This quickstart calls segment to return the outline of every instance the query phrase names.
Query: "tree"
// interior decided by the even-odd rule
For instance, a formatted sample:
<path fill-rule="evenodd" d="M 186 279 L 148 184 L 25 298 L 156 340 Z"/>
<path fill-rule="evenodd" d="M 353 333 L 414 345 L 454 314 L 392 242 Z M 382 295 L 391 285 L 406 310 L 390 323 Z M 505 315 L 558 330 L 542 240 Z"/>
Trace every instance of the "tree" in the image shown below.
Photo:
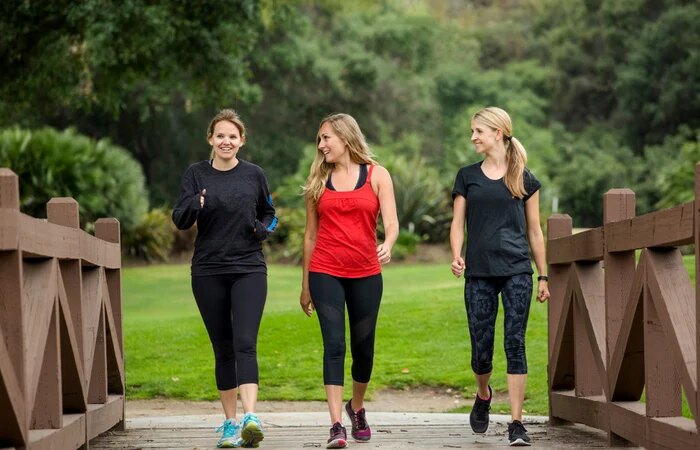
<path fill-rule="evenodd" d="M 244 100 L 254 102 L 259 96 L 259 90 L 251 81 L 249 54 L 264 29 L 263 21 L 271 5 L 253 0 L 205 0 L 194 2 L 182 0 L 128 0 L 121 2 L 105 2 L 100 0 L 33 2 L 12 0 L 0 3 L 0 62 L 0 125 L 19 124 L 32 127 L 47 124 L 56 128 L 75 127 L 82 133 L 99 139 L 105 137 L 128 149 L 142 164 L 154 204 L 171 203 L 176 195 L 179 183 L 178 176 L 172 174 L 195 160 L 208 156 L 204 130 L 209 119 L 220 108 L 232 106 Z"/>
<path fill-rule="evenodd" d="M 196 2 L 160 0 L 129 0 L 122 2 L 105 2 L 100 0 L 35 2 L 16 0 L 3 2 L 0 8 L 0 63 L 4 67 L 0 77 L 0 106 L 4 123 L 35 124 L 41 122 L 64 122 L 95 112 L 105 113 L 116 119 L 125 109 L 133 109 L 143 118 L 169 107 L 176 98 L 184 108 L 196 108 L 218 98 L 250 98 L 256 93 L 248 81 L 249 72 L 245 57 L 257 38 L 261 26 L 258 2 L 251 0 L 204 0 Z"/>
<path fill-rule="evenodd" d="M 682 124 L 696 129 L 700 127 L 700 43 L 700 10 L 696 4 L 672 8 L 662 14 L 656 21 L 645 24 L 638 37 L 631 46 L 629 56 L 620 69 L 616 85 L 616 93 L 619 99 L 619 115 L 629 140 L 638 147 L 649 144 L 659 144 L 668 136 L 675 134 Z"/>

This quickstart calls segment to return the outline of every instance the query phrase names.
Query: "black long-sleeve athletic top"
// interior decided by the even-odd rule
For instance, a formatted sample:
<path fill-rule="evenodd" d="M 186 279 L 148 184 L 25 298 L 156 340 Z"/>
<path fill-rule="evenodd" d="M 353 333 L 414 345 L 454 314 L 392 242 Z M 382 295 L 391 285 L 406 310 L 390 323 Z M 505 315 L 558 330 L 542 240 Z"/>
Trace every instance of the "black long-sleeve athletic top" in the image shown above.
<path fill-rule="evenodd" d="M 183 175 L 181 194 L 173 210 L 172 219 L 178 229 L 189 229 L 196 221 L 197 225 L 197 236 L 195 241 L 191 272 L 193 276 L 238 273 L 267 272 L 261 244 L 276 227 L 277 221 L 266 177 L 263 170 L 259 166 L 239 159 L 239 163 L 232 170 L 222 171 L 213 168 L 210 161 L 201 161 L 190 166 Z M 200 208 L 200 194 L 206 188 L 204 206 Z"/>

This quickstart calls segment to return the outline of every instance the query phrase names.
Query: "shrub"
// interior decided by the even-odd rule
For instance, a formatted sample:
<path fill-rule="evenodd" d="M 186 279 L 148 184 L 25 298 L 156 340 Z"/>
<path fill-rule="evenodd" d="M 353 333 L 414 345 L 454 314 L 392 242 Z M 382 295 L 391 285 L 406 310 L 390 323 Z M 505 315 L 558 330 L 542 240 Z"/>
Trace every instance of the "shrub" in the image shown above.
<path fill-rule="evenodd" d="M 409 256 L 415 255 L 417 250 L 417 246 L 421 241 L 421 237 L 415 233 L 405 230 L 400 230 L 399 235 L 392 250 L 392 258 L 399 261 L 404 259 Z"/>
<path fill-rule="evenodd" d="M 79 203 L 81 226 L 90 229 L 93 222 L 100 217 L 114 217 L 119 220 L 123 231 L 134 227 L 149 208 L 142 168 L 125 149 L 112 144 L 107 140 L 95 141 L 70 129 L 60 132 L 50 128 L 30 130 L 16 128 L 0 129 L 0 167 L 8 167 L 16 173 L 20 180 L 20 207 L 24 213 L 37 217 L 46 217 L 45 203 L 53 197 L 72 197 Z"/>
<path fill-rule="evenodd" d="M 128 255 L 142 259 L 151 262 L 168 260 L 173 245 L 175 229 L 170 217 L 170 212 L 162 208 L 155 208 L 143 215 L 139 223 L 124 233 L 122 248 Z"/>
<path fill-rule="evenodd" d="M 288 208 L 278 207 L 275 214 L 280 218 L 279 225 L 275 231 L 265 242 L 269 249 L 265 254 L 269 261 L 288 262 L 298 264 L 302 261 L 303 255 L 303 251 L 306 215 L 304 208 Z"/>
<path fill-rule="evenodd" d="M 420 156 L 412 156 L 408 158 L 401 155 L 394 155 L 386 161 L 385 166 L 389 171 L 393 180 L 397 211 L 400 227 L 404 230 L 415 233 L 423 240 L 430 242 L 445 242 L 449 233 L 449 229 L 451 218 L 451 209 L 449 203 L 449 189 L 443 185 L 439 172 L 433 167 L 429 166 L 426 160 Z"/>

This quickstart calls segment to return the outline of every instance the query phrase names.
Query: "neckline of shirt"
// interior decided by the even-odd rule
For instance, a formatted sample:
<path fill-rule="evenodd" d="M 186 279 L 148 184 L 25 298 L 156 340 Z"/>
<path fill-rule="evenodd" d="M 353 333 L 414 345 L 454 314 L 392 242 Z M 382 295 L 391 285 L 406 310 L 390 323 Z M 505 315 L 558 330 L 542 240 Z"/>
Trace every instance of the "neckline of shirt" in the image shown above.
<path fill-rule="evenodd" d="M 211 159 L 207 161 L 207 166 L 215 173 L 219 173 L 224 174 L 233 172 L 235 170 L 240 167 L 244 160 L 238 159 L 238 163 L 233 167 L 229 169 L 223 170 L 218 169 L 213 166 L 213 159 L 212 161 Z"/>

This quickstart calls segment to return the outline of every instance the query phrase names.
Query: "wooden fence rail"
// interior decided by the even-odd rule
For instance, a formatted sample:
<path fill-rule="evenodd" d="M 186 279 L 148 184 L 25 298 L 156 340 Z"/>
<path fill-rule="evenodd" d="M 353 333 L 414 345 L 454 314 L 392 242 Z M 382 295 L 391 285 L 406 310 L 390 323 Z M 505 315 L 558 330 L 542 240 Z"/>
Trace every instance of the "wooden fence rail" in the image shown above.
<path fill-rule="evenodd" d="M 649 448 L 700 448 L 698 432 L 700 425 L 698 380 L 700 376 L 700 366 L 697 359 L 700 340 L 697 330 L 700 323 L 700 278 L 698 271 L 700 256 L 700 164 L 696 168 L 695 200 L 673 208 L 635 217 L 635 194 L 629 189 L 613 189 L 604 195 L 604 226 L 573 235 L 571 218 L 567 215 L 553 214 L 548 221 L 548 256 L 551 298 L 549 304 L 549 405 L 551 419 L 582 423 L 608 432 L 610 444 L 631 443 Z M 678 246 L 695 244 L 695 287 L 690 280 Z M 694 419 L 683 418 L 681 408 L 684 393 Z"/>
<path fill-rule="evenodd" d="M 95 237 L 79 229 L 79 207 L 73 198 L 55 198 L 47 203 L 47 221 L 20 214 L 18 178 L 10 169 L 0 168 L 0 449 L 88 449 L 90 439 L 114 427 L 122 427 L 124 420 L 124 370 L 121 304 L 121 263 L 119 222 L 114 219 L 99 219 L 95 224 Z"/>

